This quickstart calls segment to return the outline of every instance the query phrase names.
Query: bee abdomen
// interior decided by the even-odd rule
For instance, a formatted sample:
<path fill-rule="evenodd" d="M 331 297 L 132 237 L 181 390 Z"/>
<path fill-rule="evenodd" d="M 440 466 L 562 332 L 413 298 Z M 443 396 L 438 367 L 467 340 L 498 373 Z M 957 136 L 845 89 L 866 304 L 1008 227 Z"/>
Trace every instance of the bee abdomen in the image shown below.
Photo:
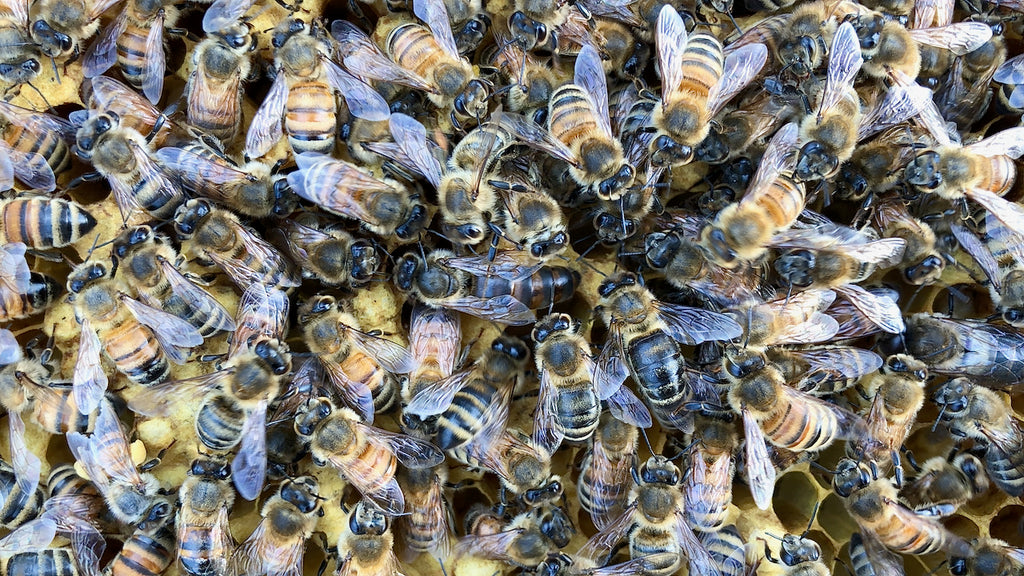
<path fill-rule="evenodd" d="M 287 101 L 284 121 L 291 146 L 296 153 L 307 152 L 331 153 L 335 145 L 337 122 L 337 104 L 335 96 L 324 83 L 317 81 L 299 81 L 291 86 Z"/>
<path fill-rule="evenodd" d="M 234 447 L 240 440 L 245 414 L 229 400 L 223 396 L 217 395 L 204 403 L 196 417 L 196 430 L 200 440 L 203 444 L 213 450 L 226 451 Z"/>
<path fill-rule="evenodd" d="M 17 553 L 0 562 L 0 573 L 9 575 L 28 576 L 78 576 L 78 571 L 71 550 L 67 548 L 55 548 L 31 552 Z"/>
<path fill-rule="evenodd" d="M 687 42 L 684 55 L 680 64 L 683 71 L 683 79 L 680 86 L 681 90 L 686 91 L 706 99 L 711 88 L 716 84 L 723 74 L 724 58 L 722 44 L 713 36 L 706 33 L 697 33 L 690 37 Z"/>
<path fill-rule="evenodd" d="M 583 442 L 592 436 L 599 423 L 601 407 L 599 399 L 591 386 L 587 385 L 569 389 L 563 389 L 559 391 L 557 403 L 557 413 L 560 427 L 562 428 L 565 440 L 571 442 Z"/>
<path fill-rule="evenodd" d="M 136 384 L 151 385 L 165 381 L 169 376 L 169 365 L 153 334 L 141 324 L 127 323 L 100 334 L 100 341 L 104 343 L 105 351 L 120 371 Z"/>
<path fill-rule="evenodd" d="M 573 84 L 569 84 L 561 87 L 552 94 L 549 106 L 549 130 L 553 137 L 569 145 L 578 140 L 590 137 L 600 131 L 597 123 L 593 101 L 583 88 Z"/>
<path fill-rule="evenodd" d="M 0 463 L 0 496 L 4 502 L 0 510 L 0 526 L 10 529 L 15 528 L 34 518 L 38 514 L 45 497 L 42 489 L 38 487 L 31 493 L 24 493 L 17 483 L 13 469 L 5 463 Z"/>
<path fill-rule="evenodd" d="M 990 446 L 985 455 L 986 471 L 993 482 L 1002 490 L 1013 497 L 1019 497 L 1024 494 L 1024 452 L 1018 450 L 1012 453 Z"/>
<path fill-rule="evenodd" d="M 495 399 L 497 391 L 494 387 L 481 382 L 476 385 L 471 384 L 458 392 L 453 399 L 452 403 L 441 415 L 438 419 L 438 425 L 437 446 L 444 450 L 455 448 L 471 440 L 481 429 L 480 417 Z"/>
<path fill-rule="evenodd" d="M 145 534 L 136 534 L 126 541 L 122 550 L 112 562 L 109 570 L 110 576 L 157 576 L 163 573 L 172 562 L 174 558 L 175 535 L 169 526 L 163 526 L 152 536 Z"/>

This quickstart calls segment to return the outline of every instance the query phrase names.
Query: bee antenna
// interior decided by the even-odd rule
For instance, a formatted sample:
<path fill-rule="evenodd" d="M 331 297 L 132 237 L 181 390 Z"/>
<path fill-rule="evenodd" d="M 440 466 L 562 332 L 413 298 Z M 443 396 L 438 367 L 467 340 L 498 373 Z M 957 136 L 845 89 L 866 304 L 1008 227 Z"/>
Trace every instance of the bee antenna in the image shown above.
<path fill-rule="evenodd" d="M 445 568 L 443 560 L 439 557 L 435 557 L 440 567 L 443 576 L 448 576 L 448 575 Z"/>
<path fill-rule="evenodd" d="M 783 538 L 774 534 L 768 532 L 764 532 L 764 534 L 768 536 L 776 539 L 781 541 L 784 539 Z"/>
<path fill-rule="evenodd" d="M 656 454 L 651 445 L 645 428 L 640 428 L 640 430 L 647 446 L 651 454 L 654 455 Z"/>
<path fill-rule="evenodd" d="M 30 82 L 24 82 L 38 94 L 45 104 L 48 110 L 55 115 L 58 115 L 57 111 L 53 107 L 46 98 L 44 94 L 35 85 Z"/>
<path fill-rule="evenodd" d="M 943 403 L 940 409 L 940 412 L 937 417 L 930 430 L 933 432 L 937 429 L 938 424 L 941 420 L 944 413 L 948 404 Z"/>
<path fill-rule="evenodd" d="M 52 56 L 50 58 L 52 67 L 58 84 L 61 84 L 60 74 L 59 73 L 58 68 L 56 64 L 55 58 Z"/>
<path fill-rule="evenodd" d="M 819 463 L 815 461 L 810 461 L 809 463 L 811 467 L 814 467 L 831 475 L 835 476 L 838 472 L 825 467 Z"/>
<path fill-rule="evenodd" d="M 821 501 L 816 501 L 807 527 L 803 533 L 801 534 L 801 538 L 804 538 L 810 531 L 820 506 Z"/>

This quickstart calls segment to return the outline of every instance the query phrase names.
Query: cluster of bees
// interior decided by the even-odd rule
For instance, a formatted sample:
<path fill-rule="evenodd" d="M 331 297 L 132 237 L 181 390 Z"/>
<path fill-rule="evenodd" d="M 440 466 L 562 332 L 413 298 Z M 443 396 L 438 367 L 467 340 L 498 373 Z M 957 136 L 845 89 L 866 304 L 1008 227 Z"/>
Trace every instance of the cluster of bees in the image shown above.
<path fill-rule="evenodd" d="M 825 576 L 837 568 L 808 533 L 777 533 L 740 521 L 733 489 L 763 512 L 773 508 L 778 476 L 814 465 L 855 525 L 844 569 L 857 576 L 905 574 L 905 556 L 938 556 L 952 575 L 1024 575 L 1024 523 L 1016 540 L 957 533 L 947 521 L 986 493 L 1024 496 L 1024 427 L 1013 411 L 1024 377 L 1024 208 L 1016 202 L 1016 159 L 1024 153 L 1024 55 L 1018 56 L 1024 7 L 1018 0 L 831 0 L 808 3 L 630 0 L 412 0 L 315 6 L 215 0 L 208 6 L 148 0 L 0 0 L 0 243 L 0 397 L 10 430 L 0 472 L 0 574 L 154 576 L 169 570 L 196 576 L 298 576 L 316 569 L 308 554 L 345 576 L 470 570 L 468 558 L 542 576 L 786 573 Z M 917 462 L 905 445 L 913 431 L 930 428 L 952 452 Z M 136 450 L 147 433 L 162 436 L 162 462 Z M 172 55 L 189 48 L 178 83 Z M 66 437 L 48 448 L 35 432 Z M 57 89 L 81 93 L 51 104 Z M 185 472 L 169 482 L 175 457 Z M 239 509 L 255 519 L 242 532 Z"/>

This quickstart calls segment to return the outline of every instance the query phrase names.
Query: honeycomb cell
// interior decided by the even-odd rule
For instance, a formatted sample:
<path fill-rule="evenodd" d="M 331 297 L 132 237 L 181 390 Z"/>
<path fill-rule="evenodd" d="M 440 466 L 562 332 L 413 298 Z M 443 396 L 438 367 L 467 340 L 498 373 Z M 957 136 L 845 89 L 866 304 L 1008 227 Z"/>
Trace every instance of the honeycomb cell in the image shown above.
<path fill-rule="evenodd" d="M 978 537 L 980 532 L 978 525 L 970 519 L 962 515 L 957 514 L 944 519 L 942 522 L 950 531 L 966 540 L 970 540 Z"/>
<path fill-rule="evenodd" d="M 994 538 L 1000 539 L 1015 547 L 1024 547 L 1024 514 L 1024 506 L 1016 505 L 1012 505 L 1004 508 L 992 519 L 989 529 L 990 536 Z"/>
<path fill-rule="evenodd" d="M 818 499 L 817 488 L 806 473 L 794 471 L 786 474 L 777 479 L 773 500 L 773 508 L 780 521 L 789 533 L 799 534 L 806 530 L 811 519 L 812 512 Z"/>
<path fill-rule="evenodd" d="M 837 556 L 837 547 L 835 542 L 825 533 L 819 530 L 812 530 L 806 536 L 818 543 L 821 548 L 821 561 L 827 565 L 833 564 Z"/>
<path fill-rule="evenodd" d="M 989 489 L 983 494 L 971 500 L 962 507 L 962 511 L 972 516 L 979 517 L 985 517 L 992 514 L 1005 504 L 1009 496 L 994 485 L 990 484 Z"/>
<path fill-rule="evenodd" d="M 818 523 L 833 540 L 840 542 L 847 542 L 851 534 L 858 529 L 857 525 L 847 512 L 840 498 L 834 494 L 829 494 L 822 502 L 818 514 Z"/>

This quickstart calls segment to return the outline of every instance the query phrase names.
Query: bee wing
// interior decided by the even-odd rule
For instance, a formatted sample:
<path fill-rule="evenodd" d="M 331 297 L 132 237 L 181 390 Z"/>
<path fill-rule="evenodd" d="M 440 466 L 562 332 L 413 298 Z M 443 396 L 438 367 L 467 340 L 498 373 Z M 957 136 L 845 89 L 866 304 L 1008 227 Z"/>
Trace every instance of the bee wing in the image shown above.
<path fill-rule="evenodd" d="M 946 123 L 933 98 L 930 97 L 921 102 L 923 106 L 916 118 L 935 140 L 938 146 L 947 146 L 954 142 L 959 143 L 959 134 L 955 129 Z M 889 70 L 889 77 L 893 84 L 905 87 L 919 86 L 914 79 L 899 70 Z"/>
<path fill-rule="evenodd" d="M 578 574 L 588 576 L 640 576 L 653 573 L 662 567 L 679 561 L 679 554 L 672 552 L 661 552 L 643 556 L 616 564 L 598 568 L 591 568 L 578 572 L 569 572 L 573 574 Z"/>
<path fill-rule="evenodd" d="M 906 573 L 903 560 L 899 555 L 892 552 L 880 542 L 869 532 L 865 530 L 864 532 L 855 532 L 851 535 L 849 544 L 851 557 L 857 555 L 856 548 L 861 547 L 873 570 L 873 574 L 877 576 L 900 576 Z"/>
<path fill-rule="evenodd" d="M 0 189 L 6 190 L 13 189 L 14 185 L 14 169 L 8 154 L 2 154 L 0 157 Z"/>
<path fill-rule="evenodd" d="M 23 358 L 23 351 L 20 345 L 10 331 L 6 329 L 0 329 L 0 365 L 5 365 L 15 363 Z"/>
<path fill-rule="evenodd" d="M 299 285 L 299 281 L 290 262 L 286 261 L 283 255 L 274 247 L 246 227 L 240 226 L 236 231 L 247 251 L 252 257 L 251 262 L 276 270 L 286 271 L 276 283 L 281 286 L 287 288 Z M 229 256 L 223 256 L 215 251 L 208 255 L 213 262 L 224 270 L 227 274 L 239 287 L 246 288 L 251 284 L 265 281 L 261 273 L 255 270 L 245 261 Z"/>
<path fill-rule="evenodd" d="M 216 516 L 211 526 L 209 526 L 207 536 L 213 544 L 213 549 L 226 550 L 228 555 L 210 559 L 210 568 L 215 570 L 214 574 L 227 574 L 227 563 L 234 550 L 235 544 L 230 532 L 229 523 L 229 515 L 227 507 L 222 507 L 217 510 Z M 178 521 L 176 525 L 176 541 L 180 543 L 187 542 L 191 532 L 190 528 L 186 522 Z"/>
<path fill-rule="evenodd" d="M 235 331 L 235 323 L 231 315 L 224 306 L 205 290 L 195 284 L 175 268 L 169 260 L 161 260 L 161 266 L 165 276 L 171 286 L 172 292 L 194 309 L 207 311 L 211 325 L 218 331 Z"/>
<path fill-rule="evenodd" d="M 979 48 L 992 38 L 992 30 L 990 26 L 981 22 L 961 22 L 933 28 L 913 29 L 909 30 L 909 34 L 916 42 L 948 50 L 955 55 L 960 56 L 967 54 Z"/>
<path fill-rule="evenodd" d="M 290 220 L 283 223 L 288 241 L 287 242 L 288 247 L 293 256 L 293 260 L 300 262 L 307 260 L 309 256 L 306 247 L 327 240 L 331 239 L 331 236 L 315 228 L 309 227 Z"/>
<path fill-rule="evenodd" d="M 343 96 L 352 115 L 370 121 L 384 121 L 390 116 L 390 109 L 387 101 L 368 84 L 344 70 L 331 60 L 324 58 L 323 62 L 327 75 L 328 83 Z"/>
<path fill-rule="evenodd" d="M 236 328 L 228 352 L 229 357 L 233 356 L 255 336 L 264 335 L 273 338 L 282 338 L 286 329 L 290 304 L 289 296 L 281 290 L 258 282 L 247 287 L 241 296 L 236 314 Z"/>
<path fill-rule="evenodd" d="M 344 162 L 319 154 L 307 152 L 295 156 L 300 170 L 289 174 L 288 181 L 294 192 L 303 198 L 333 212 L 340 213 L 351 218 L 366 221 L 372 218 L 362 205 L 354 200 L 346 190 L 350 188 L 371 191 L 390 190 L 390 186 Z"/>
<path fill-rule="evenodd" d="M 49 518 L 36 518 L 19 527 L 0 540 L 0 553 L 13 554 L 37 552 L 48 547 L 55 537 L 57 532 L 57 526 L 55 521 Z"/>
<path fill-rule="evenodd" d="M 731 458 L 726 456 L 718 457 L 709 468 L 703 456 L 697 452 L 691 452 L 691 458 L 692 462 L 688 470 L 689 474 L 683 482 L 683 492 L 686 504 L 685 509 L 689 518 L 701 515 L 720 512 L 721 502 L 726 501 L 726 495 L 731 489 Z M 689 525 L 695 529 L 700 528 L 690 521 Z"/>
<path fill-rule="evenodd" d="M 405 434 L 390 432 L 361 423 L 357 423 L 356 426 L 362 428 L 367 439 L 372 443 L 393 453 L 401 464 L 407 467 L 417 469 L 430 468 L 439 464 L 444 461 L 444 454 L 440 449 L 428 442 Z"/>
<path fill-rule="evenodd" d="M 205 33 L 212 34 L 220 31 L 240 20 L 243 15 L 253 6 L 254 0 L 215 0 L 205 12 L 202 23 L 202 27 Z"/>
<path fill-rule="evenodd" d="M 459 314 L 446 308 L 433 308 L 418 303 L 412 310 L 409 335 L 412 352 L 417 364 L 421 363 L 428 355 L 433 356 L 442 374 L 450 375 L 454 371 L 461 340 L 461 322 Z"/>
<path fill-rule="evenodd" d="M 41 461 L 28 447 L 25 442 L 25 427 L 20 415 L 17 411 L 8 411 L 10 435 L 9 440 L 12 458 L 11 463 L 14 471 L 17 484 L 25 495 L 33 494 L 38 485 L 41 472 Z"/>
<path fill-rule="evenodd" d="M 404 114 L 396 113 L 391 116 L 389 121 L 390 131 L 394 140 L 416 168 L 435 188 L 439 188 L 442 177 L 442 167 L 428 147 L 426 130 L 421 123 Z"/>
<path fill-rule="evenodd" d="M 521 528 L 514 528 L 494 534 L 479 535 L 469 534 L 458 540 L 454 550 L 454 558 L 460 558 L 467 555 L 477 556 L 489 559 L 510 561 L 509 551 L 515 543 L 515 539 L 525 530 Z"/>
<path fill-rule="evenodd" d="M 275 143 L 280 140 L 283 132 L 282 124 L 284 109 L 289 91 L 284 71 L 279 70 L 266 97 L 254 116 L 249 127 L 246 137 L 245 156 L 249 158 L 256 158 L 265 155 Z"/>
<path fill-rule="evenodd" d="M 835 380 L 860 378 L 877 370 L 883 363 L 882 358 L 873 352 L 849 346 L 838 346 L 832 347 L 787 351 L 791 354 L 796 355 L 808 364 L 809 370 L 804 374 L 796 387 L 801 390 L 807 391 L 814 386 L 816 380 L 823 377 Z"/>
<path fill-rule="evenodd" d="M 343 466 L 338 462 L 329 458 L 332 464 L 344 472 L 346 478 L 360 493 L 364 497 L 372 501 L 389 516 L 396 516 L 404 514 L 405 502 L 404 495 L 396 479 L 392 478 L 382 485 L 379 478 L 371 477 L 362 466 L 347 468 Z"/>
<path fill-rule="evenodd" d="M 990 239 L 1000 242 L 1018 265 L 1024 266 L 1024 235 L 1015 232 L 1006 226 L 991 213 L 985 213 L 985 233 Z"/>
<path fill-rule="evenodd" d="M 611 128 L 611 124 L 608 106 L 608 99 L 607 82 L 600 56 L 595 48 L 589 44 L 585 44 L 577 57 L 574 70 L 574 83 L 584 89 L 589 95 L 594 105 L 599 125 L 608 137 L 614 138 Z"/>
<path fill-rule="evenodd" d="M 250 175 L 236 167 L 224 162 L 215 162 L 192 151 L 174 147 L 163 147 L 154 152 L 155 159 L 168 170 L 183 180 L 186 186 L 191 190 L 214 188 L 241 180 L 251 179 Z"/>
<path fill-rule="evenodd" d="M 932 91 L 915 83 L 911 86 L 893 86 L 879 102 L 863 115 L 858 126 L 857 140 L 861 141 L 873 135 L 900 124 L 919 114 L 929 103 L 933 103 L 933 95 Z"/>
<path fill-rule="evenodd" d="M 966 146 L 969 151 L 983 156 L 990 157 L 1004 155 L 1018 160 L 1024 153 L 1024 127 L 1019 126 L 1006 129 L 980 141 Z"/>
<path fill-rule="evenodd" d="M 81 333 L 78 352 L 73 377 L 73 396 L 81 414 L 90 414 L 99 406 L 107 388 L 108 381 L 105 373 L 101 365 L 100 352 L 102 345 L 88 318 L 83 318 L 81 324 Z"/>
<path fill-rule="evenodd" d="M 526 145 L 549 154 L 554 157 L 574 166 L 578 166 L 578 161 L 571 149 L 560 141 L 552 137 L 549 131 L 540 126 L 531 119 L 521 114 L 512 113 L 503 111 L 492 114 L 492 121 L 513 133 Z"/>
<path fill-rule="evenodd" d="M 966 252 L 975 260 L 991 283 L 993 288 L 998 292 L 1002 287 L 1001 281 L 1002 277 L 998 264 L 991 252 L 976 235 L 958 223 L 954 222 L 950 224 L 950 229 L 962 248 Z"/>
<path fill-rule="evenodd" d="M 495 276 L 512 281 L 516 281 L 529 277 L 543 267 L 543 262 L 535 260 L 529 257 L 521 250 L 502 250 L 495 253 L 493 259 L 487 254 L 459 257 L 445 258 L 441 260 L 447 267 L 469 271 L 473 275 L 481 277 Z"/>
<path fill-rule="evenodd" d="M 600 483 L 600 492 L 607 495 L 611 500 L 629 492 L 630 471 L 634 458 L 624 458 L 617 464 L 612 462 L 602 442 L 594 441 L 592 450 L 591 465 L 593 469 L 592 477 L 598 479 L 596 483 Z M 595 526 L 600 532 L 617 519 L 609 513 L 615 510 L 606 508 L 601 510 L 592 510 L 590 514 Z"/>
<path fill-rule="evenodd" d="M 266 426 L 267 400 L 262 398 L 247 415 L 241 431 L 241 446 L 231 465 L 231 474 L 233 482 L 240 496 L 249 501 L 256 499 L 262 491 L 266 476 L 267 460 L 266 437 Z"/>
<path fill-rule="evenodd" d="M 840 293 L 864 314 L 868 318 L 886 332 L 897 334 L 904 332 L 905 326 L 900 308 L 896 303 L 886 298 L 877 296 L 858 285 L 846 284 L 835 289 L 836 292 Z"/>
<path fill-rule="evenodd" d="M 427 81 L 418 75 L 401 67 L 385 56 L 366 34 L 355 25 L 345 20 L 336 20 L 331 27 L 331 34 L 338 42 L 344 66 L 353 74 L 359 77 L 399 84 L 423 91 L 434 92 L 435 90 Z"/>
<path fill-rule="evenodd" d="M 6 141 L 0 141 L 0 155 L 7 155 L 12 176 L 20 180 L 33 189 L 37 189 L 47 192 L 53 191 L 56 187 L 55 177 L 45 158 L 34 152 L 25 152 L 11 148 Z M 1 178 L 7 180 L 6 175 Z"/>
<path fill-rule="evenodd" d="M 152 184 L 159 189 L 161 195 L 166 199 L 166 203 L 177 203 L 184 195 L 168 177 L 139 142 L 129 139 L 128 141 L 131 148 L 140 174 L 140 178 Z M 132 196 L 134 201 L 134 190 Z"/>
<path fill-rule="evenodd" d="M 860 44 L 855 30 L 850 22 L 844 22 L 835 33 L 828 55 L 829 59 L 825 85 L 818 108 L 817 117 L 820 121 L 823 115 L 834 107 L 843 97 L 864 62 L 861 52 Z"/>
<path fill-rule="evenodd" d="M 106 478 L 131 484 L 137 486 L 144 483 L 132 458 L 129 448 L 128 440 L 111 404 L 104 400 L 100 405 L 99 413 L 95 422 L 92 437 L 88 440 L 92 461 L 103 470 L 97 477 L 93 475 L 94 468 L 83 463 L 91 479 L 95 482 L 100 482 L 96 478 Z"/>
<path fill-rule="evenodd" d="M 748 479 L 748 484 L 756 505 L 763 510 L 767 510 L 771 504 L 777 472 L 768 455 L 765 437 L 758 423 L 745 407 L 742 412 L 745 437 L 746 468 Z"/>
<path fill-rule="evenodd" d="M 655 39 L 657 48 L 659 69 L 662 77 L 662 92 L 661 101 L 663 106 L 679 97 L 679 90 L 683 76 L 683 71 L 681 65 L 688 37 L 684 22 L 674 7 L 667 4 L 661 8 L 657 18 Z"/>
<path fill-rule="evenodd" d="M 14 242 L 0 245 L 0 284 L 19 294 L 24 294 L 29 290 L 31 274 L 27 261 L 24 256 L 27 251 L 27 247 L 24 243 Z M 13 345 L 17 346 L 16 340 Z M 8 362 L 0 362 L 5 364 Z"/>
<path fill-rule="evenodd" d="M 1008 84 L 1020 84 L 1024 83 L 1024 54 L 1020 54 L 1004 61 L 994 72 L 992 79 L 999 83 Z"/>
<path fill-rule="evenodd" d="M 725 59 L 723 73 L 720 79 L 710 90 L 707 105 L 709 110 L 708 117 L 713 117 L 718 114 L 722 107 L 747 86 L 759 73 L 767 61 L 768 51 L 766 46 L 761 43 L 751 43 L 743 46 L 729 53 Z"/>
<path fill-rule="evenodd" d="M 744 330 L 734 319 L 724 314 L 701 309 L 662 302 L 657 302 L 656 308 L 670 335 L 681 343 L 692 345 L 711 340 L 729 340 L 742 336 Z"/>
<path fill-rule="evenodd" d="M 541 368 L 539 394 L 536 408 L 534 415 L 532 440 L 539 447 L 549 453 L 554 453 L 561 444 L 564 438 L 564 433 L 558 421 L 558 391 L 551 379 L 549 370 Z"/>
<path fill-rule="evenodd" d="M 425 417 L 442 413 L 451 403 L 456 393 L 464 387 L 475 374 L 475 368 L 471 368 L 458 372 L 446 378 L 427 384 L 409 403 L 405 408 L 405 412 L 421 417 Z"/>
<path fill-rule="evenodd" d="M 535 313 L 523 303 L 510 295 L 504 295 L 493 298 L 464 297 L 446 300 L 443 305 L 449 308 L 463 312 L 479 318 L 503 324 L 516 326 L 532 324 L 536 321 Z"/>
<path fill-rule="evenodd" d="M 1024 208 L 995 194 L 990 191 L 978 188 L 974 188 L 966 191 L 967 196 L 989 211 L 989 213 L 1016 234 L 1024 234 Z"/>
<path fill-rule="evenodd" d="M 3 0 L 0 4 L 2 11 L 7 13 L 6 17 L 20 25 L 19 27 L 27 29 L 29 23 L 30 11 L 30 4 L 29 0 Z"/>
<path fill-rule="evenodd" d="M 619 516 L 608 524 L 584 544 L 577 553 L 577 557 L 598 565 L 604 564 L 607 556 L 626 535 L 633 524 L 633 520 L 638 504 L 634 499 L 622 512 Z"/>
<path fill-rule="evenodd" d="M 8 103 L 0 101 L 0 113 L 14 123 L 37 132 L 54 132 L 62 139 L 68 142 L 73 142 L 75 138 L 76 128 L 72 123 L 60 117 L 45 113 L 38 112 Z"/>
<path fill-rule="evenodd" d="M 413 0 L 413 11 L 417 18 L 426 23 L 440 47 L 451 57 L 457 60 L 461 59 L 451 28 L 451 23 L 446 5 L 443 0 Z"/>
<path fill-rule="evenodd" d="M 83 56 L 82 63 L 83 76 L 90 79 L 100 76 L 110 68 L 117 60 L 117 48 L 116 43 L 118 39 L 126 30 L 128 23 L 128 13 L 126 8 L 118 15 L 116 19 L 105 28 L 92 44 Z"/>
<path fill-rule="evenodd" d="M 169 359 L 180 364 L 184 363 L 188 356 L 188 349 L 199 346 L 203 343 L 203 339 L 195 327 L 184 320 L 176 316 L 149 306 L 129 297 L 122 295 L 121 300 L 128 308 L 140 323 L 150 328 Z"/>
<path fill-rule="evenodd" d="M 344 399 L 346 403 L 359 413 L 367 422 L 373 422 L 375 412 L 373 403 L 372 392 L 366 383 L 349 378 L 340 365 L 332 361 L 325 361 L 321 360 L 321 364 L 328 375 L 330 380 L 335 386 L 336 392 Z"/>
<path fill-rule="evenodd" d="M 628 388 L 621 385 L 616 392 L 606 399 L 608 408 L 613 417 L 625 423 L 642 428 L 649 428 L 652 424 L 652 416 L 645 404 Z"/>
<path fill-rule="evenodd" d="M 302 563 L 305 546 L 305 538 L 293 538 L 281 539 L 268 533 L 269 520 L 263 518 L 247 539 L 231 554 L 229 574 L 233 576 L 302 576 Z M 275 560 L 274 565 L 282 568 L 278 570 L 268 570 L 265 559 L 270 557 Z"/>
<path fill-rule="evenodd" d="M 750 197 L 759 191 L 770 185 L 783 170 L 791 169 L 794 161 L 792 152 L 797 141 L 798 130 L 796 123 L 788 123 L 775 133 L 766 148 L 760 164 L 749 186 L 748 191 L 744 198 Z"/>
<path fill-rule="evenodd" d="M 166 58 L 163 47 L 164 13 L 162 9 L 151 24 L 144 46 L 144 69 L 142 87 L 143 93 L 151 103 L 158 104 L 162 95 L 164 76 L 166 65 Z"/>
<path fill-rule="evenodd" d="M 607 340 L 592 368 L 592 378 L 600 400 L 606 400 L 618 391 L 629 374 L 628 368 L 620 356 L 621 346 L 617 333 L 613 338 Z"/>
<path fill-rule="evenodd" d="M 913 7 L 913 28 L 924 28 L 930 26 L 943 26 L 947 25 L 952 21 L 954 9 L 955 0 L 915 0 Z"/>
<path fill-rule="evenodd" d="M 357 347 L 363 352 L 378 362 L 385 370 L 397 374 L 408 374 L 416 367 L 416 363 L 409 349 L 395 342 L 360 331 L 351 328 L 347 328 L 350 336 Z"/>
<path fill-rule="evenodd" d="M 142 388 L 128 403 L 129 408 L 134 412 L 141 415 L 151 417 L 168 417 L 176 404 L 206 397 L 209 393 L 221 387 L 225 378 L 233 373 L 235 369 L 223 369 L 191 378 L 164 382 L 158 385 Z"/>

